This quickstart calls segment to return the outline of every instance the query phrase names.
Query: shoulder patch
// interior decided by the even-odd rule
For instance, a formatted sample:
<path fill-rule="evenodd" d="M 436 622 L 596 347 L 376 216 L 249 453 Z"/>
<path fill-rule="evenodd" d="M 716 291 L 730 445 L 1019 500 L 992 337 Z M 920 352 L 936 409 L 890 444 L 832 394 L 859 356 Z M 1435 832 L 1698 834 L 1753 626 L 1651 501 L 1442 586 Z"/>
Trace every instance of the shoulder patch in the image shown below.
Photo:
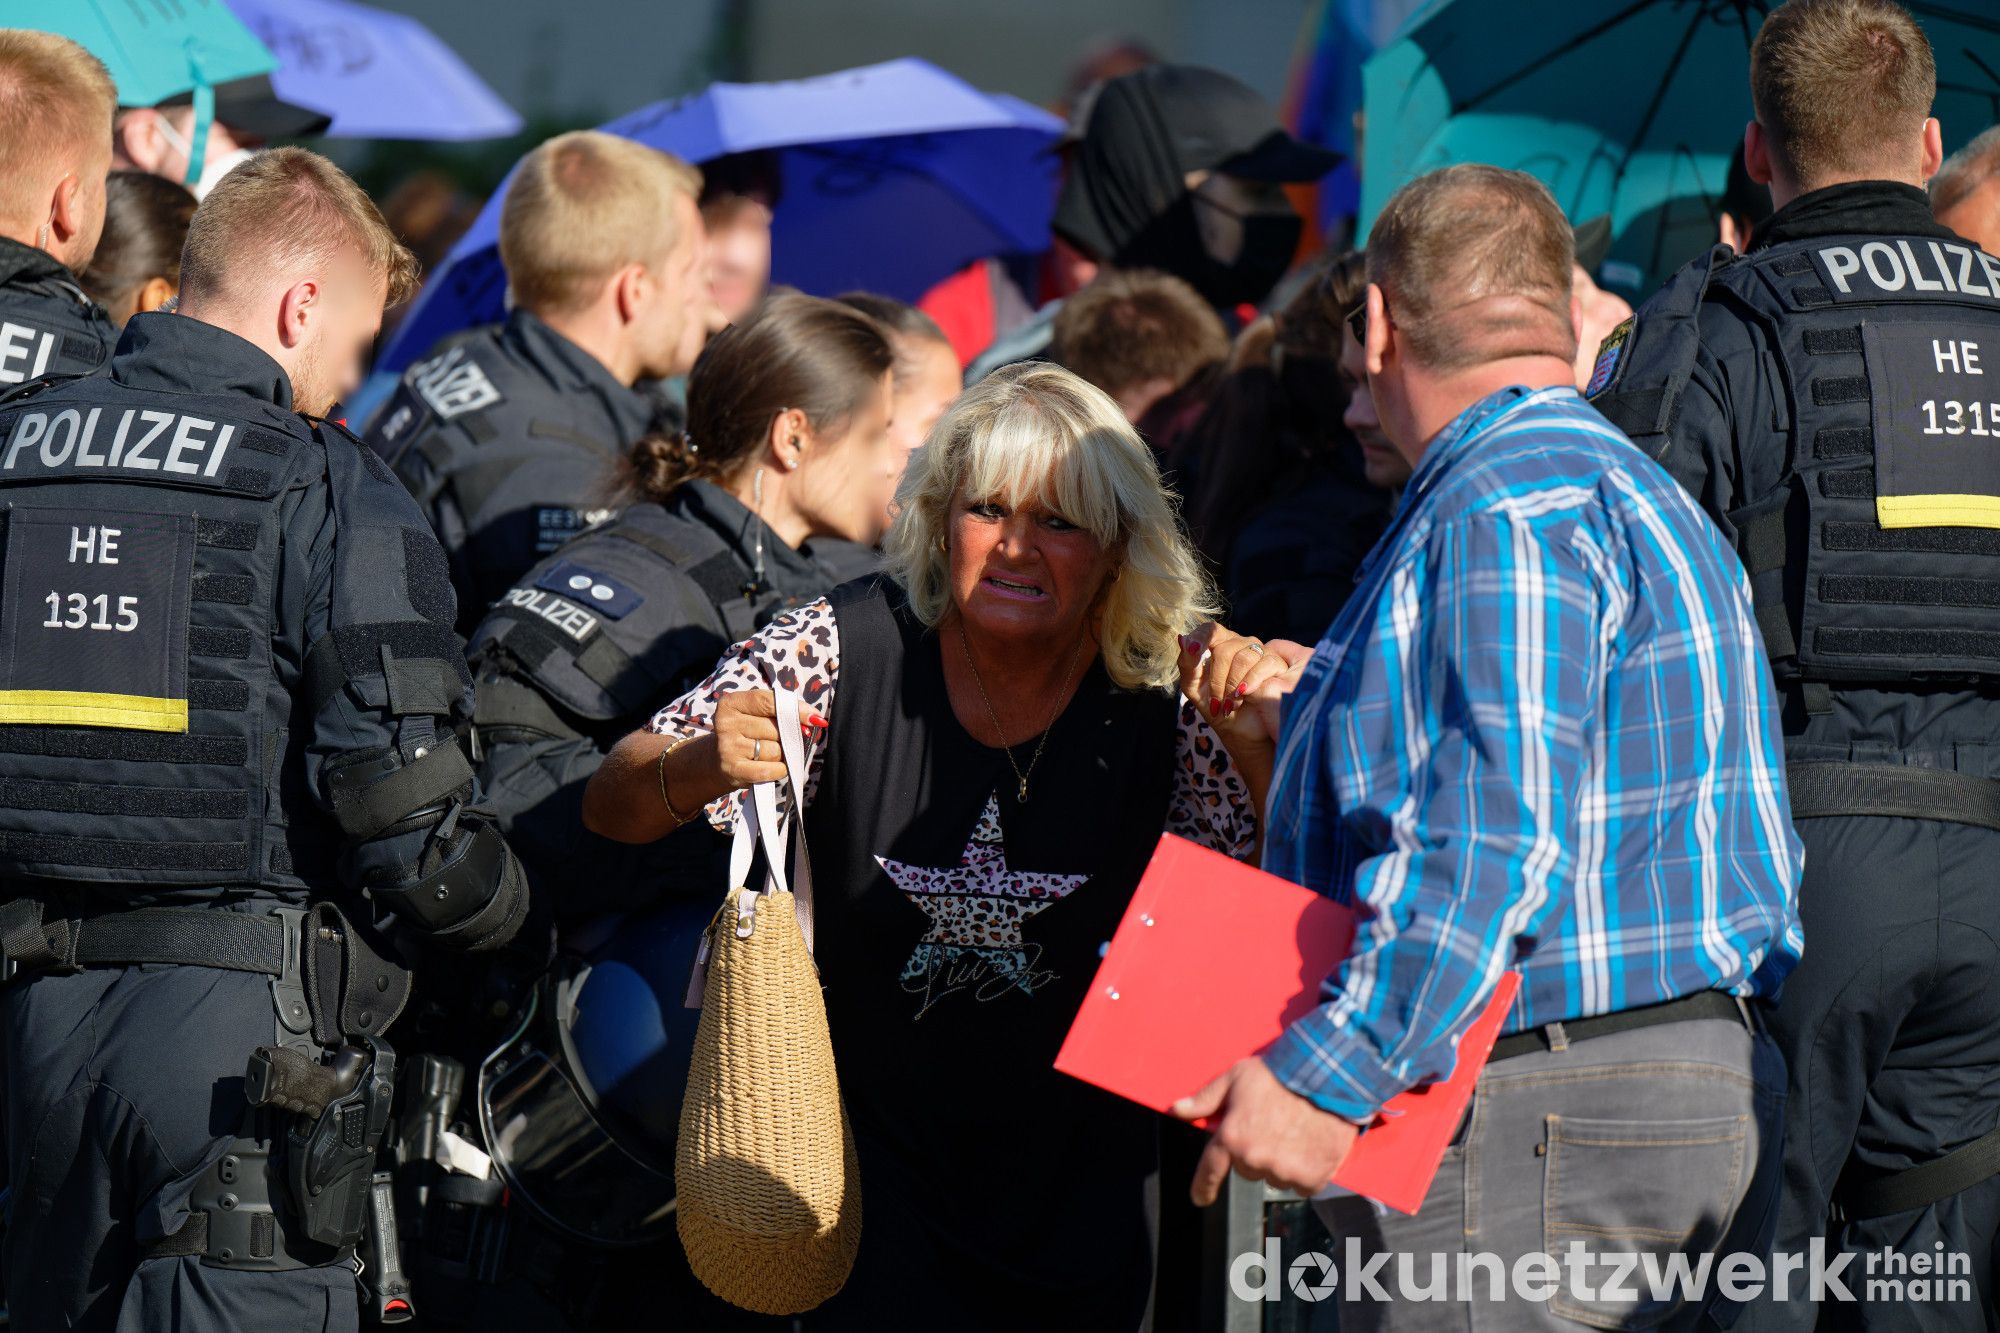
<path fill-rule="evenodd" d="M 468 357 L 463 347 L 455 347 L 441 355 L 416 367 L 411 374 L 411 386 L 438 417 L 447 420 L 467 412 L 484 409 L 502 401 L 502 396 L 478 363 Z"/>
<path fill-rule="evenodd" d="M 556 593 L 609 619 L 621 619 L 643 603 L 643 595 L 621 580 L 592 570 L 573 561 L 563 560 L 554 564 L 536 582 L 537 588 Z"/>
<path fill-rule="evenodd" d="M 1635 317 L 1626 317 L 1601 343 L 1592 374 L 1584 393 L 1585 398 L 1591 398 L 1612 387 L 1616 380 L 1623 350 L 1632 332 Z"/>

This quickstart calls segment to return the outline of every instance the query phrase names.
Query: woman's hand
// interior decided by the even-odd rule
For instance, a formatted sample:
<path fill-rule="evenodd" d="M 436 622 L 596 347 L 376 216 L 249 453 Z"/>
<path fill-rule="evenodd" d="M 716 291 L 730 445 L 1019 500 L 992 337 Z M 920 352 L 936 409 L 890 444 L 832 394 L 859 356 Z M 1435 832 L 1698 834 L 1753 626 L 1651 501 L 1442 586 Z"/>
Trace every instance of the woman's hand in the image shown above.
<path fill-rule="evenodd" d="M 1181 680 L 1182 693 L 1202 711 L 1234 754 L 1241 747 L 1252 750 L 1276 746 L 1278 703 L 1295 685 L 1313 651 L 1292 641 L 1278 640 L 1265 643 L 1211 622 L 1182 637 Z"/>
<path fill-rule="evenodd" d="M 1182 638 L 1181 679 L 1183 693 L 1212 724 L 1248 790 L 1252 807 L 1259 815 L 1261 847 L 1261 816 L 1266 806 L 1275 763 L 1282 699 L 1296 685 L 1313 650 L 1284 639 L 1263 643 L 1210 622 Z"/>
<path fill-rule="evenodd" d="M 761 782 L 784 781 L 788 773 L 777 729 L 775 697 L 771 690 L 749 690 L 719 696 L 714 721 L 716 761 L 729 790 L 744 789 Z M 799 712 L 804 739 L 810 743 L 823 739 L 827 722 L 818 713 L 802 704 Z"/>
<path fill-rule="evenodd" d="M 585 828 L 615 841 L 638 844 L 653 841 L 698 818 L 703 807 L 729 793 L 763 781 L 783 781 L 787 771 L 777 733 L 774 694 L 766 689 L 718 695 L 713 732 L 697 732 L 682 745 L 673 737 L 641 729 L 622 739 L 592 776 L 585 789 L 582 814 Z M 820 713 L 801 707 L 801 721 L 809 740 L 823 740 L 827 723 Z"/>

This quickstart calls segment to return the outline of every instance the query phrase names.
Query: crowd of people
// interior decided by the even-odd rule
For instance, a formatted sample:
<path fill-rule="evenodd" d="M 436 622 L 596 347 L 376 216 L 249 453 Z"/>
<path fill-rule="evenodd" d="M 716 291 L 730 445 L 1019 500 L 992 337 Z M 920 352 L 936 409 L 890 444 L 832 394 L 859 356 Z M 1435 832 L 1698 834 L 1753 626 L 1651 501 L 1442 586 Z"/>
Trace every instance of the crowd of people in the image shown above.
<path fill-rule="evenodd" d="M 1635 1256 L 1963 1263 L 1964 1295 L 1916 1302 L 1602 1284 L 1339 1303 L 1340 1328 L 1981 1328 L 2000 1307 L 2000 1003 L 1991 984 L 2000 916 L 1983 873 L 2000 820 L 2000 473 L 2000 405 L 1981 393 L 2000 316 L 2000 125 L 1946 158 L 1925 31 L 1895 0 L 1787 0 L 1762 21 L 1715 245 L 1634 306 L 1597 283 L 1611 219 L 1572 217 L 1528 174 L 1464 163 L 1404 183 L 1357 250 L 1298 256 L 1304 223 L 1286 190 L 1334 166 L 1234 78 L 1134 56 L 1075 99 L 1049 256 L 983 260 L 920 303 L 772 287 L 776 159 L 749 153 L 696 165 L 598 130 L 556 135 L 518 164 L 499 217 L 507 318 L 446 337 L 363 419 L 344 419 L 390 312 L 421 284 L 420 264 L 355 182 L 293 138 L 319 130 L 255 87 L 223 99 L 191 187 L 191 105 L 124 108 L 99 61 L 64 37 L 0 29 L 0 918 L 6 1302 L 22 1329 L 355 1328 L 365 1311 L 444 1327 L 1189 1330 L 1226 1257 L 1199 1250 L 1200 1215 L 1231 1173 L 1310 1197 L 1338 1256 Z M 816 877 L 812 945 L 867 1207 L 857 1261 L 837 1296 L 789 1322 L 732 1309 L 691 1275 L 669 1224 L 689 940 L 722 900 L 745 791 L 789 776 L 777 690 L 803 701 L 802 827 Z M 1158 1115 L 1053 1070 L 1054 1055 L 1163 832 L 1358 906 L 1354 950 L 1285 1034 Z M 1522 987 L 1421 1211 L 1409 1218 L 1325 1186 L 1388 1100 L 1450 1072 L 1459 1039 L 1511 969 Z M 609 1006 L 578 989 L 608 955 L 670 957 Z M 584 1072 L 617 1028 L 625 1092 Z"/>

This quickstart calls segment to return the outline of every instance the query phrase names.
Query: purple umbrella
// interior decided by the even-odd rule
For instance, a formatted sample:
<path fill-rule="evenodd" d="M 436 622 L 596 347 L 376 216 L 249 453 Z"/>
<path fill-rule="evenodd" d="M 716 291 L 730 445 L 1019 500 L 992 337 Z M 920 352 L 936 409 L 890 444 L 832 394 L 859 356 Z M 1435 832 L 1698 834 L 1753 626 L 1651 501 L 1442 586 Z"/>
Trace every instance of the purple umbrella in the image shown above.
<path fill-rule="evenodd" d="M 280 98 L 333 116 L 329 136 L 357 138 L 464 140 L 503 137 L 519 130 L 522 120 L 445 44 L 417 20 L 347 0 L 228 0 L 228 5 L 278 59 L 272 82 Z"/>

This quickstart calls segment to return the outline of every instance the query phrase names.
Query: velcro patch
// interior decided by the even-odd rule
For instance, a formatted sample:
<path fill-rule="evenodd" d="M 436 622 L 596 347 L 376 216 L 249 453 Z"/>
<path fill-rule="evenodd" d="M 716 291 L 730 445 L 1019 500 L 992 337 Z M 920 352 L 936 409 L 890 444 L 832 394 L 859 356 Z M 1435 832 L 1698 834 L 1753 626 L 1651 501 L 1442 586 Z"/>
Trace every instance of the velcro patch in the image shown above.
<path fill-rule="evenodd" d="M 1628 317 L 1612 330 L 1601 344 L 1591 377 L 1585 390 L 1585 398 L 1593 397 L 1611 387 L 1634 323 L 1633 317 Z"/>
<path fill-rule="evenodd" d="M 189 730 L 188 655 L 197 648 L 188 625 L 196 526 L 190 516 L 149 513 L 29 511 L 16 508 L 7 521 L 3 586 L 0 590 L 0 723 L 68 727 L 91 726 L 179 733 Z"/>
<path fill-rule="evenodd" d="M 611 576 L 596 572 L 572 561 L 558 561 L 537 581 L 536 586 L 544 590 L 554 592 L 609 619 L 621 619 L 643 603 L 643 596 L 629 585 Z"/>
<path fill-rule="evenodd" d="M 480 410 L 502 401 L 502 396 L 479 365 L 467 357 L 463 347 L 452 349 L 440 356 L 417 367 L 412 374 L 411 381 L 418 394 L 439 418 L 447 420 L 464 413 Z"/>

